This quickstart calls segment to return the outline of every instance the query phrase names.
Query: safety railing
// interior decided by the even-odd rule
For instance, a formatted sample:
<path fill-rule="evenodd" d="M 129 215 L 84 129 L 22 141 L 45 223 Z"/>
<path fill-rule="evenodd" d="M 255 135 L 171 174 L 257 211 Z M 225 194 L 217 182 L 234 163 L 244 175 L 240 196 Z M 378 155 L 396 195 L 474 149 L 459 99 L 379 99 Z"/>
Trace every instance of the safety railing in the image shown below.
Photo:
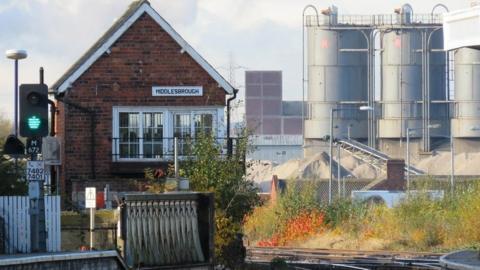
<path fill-rule="evenodd" d="M 422 119 L 423 115 L 423 106 L 422 101 L 380 101 L 381 110 L 381 114 L 379 117 L 387 119 L 399 119 L 403 118 L 416 119 Z M 449 118 L 454 115 L 454 107 L 453 103 L 448 103 L 444 101 L 433 101 L 430 105 L 430 119 L 435 120 L 441 120 Z"/>
<path fill-rule="evenodd" d="M 113 161 L 136 161 L 140 160 L 151 161 L 172 161 L 174 158 L 174 137 L 156 138 L 157 139 L 133 137 L 129 138 L 112 138 L 112 155 Z M 212 139 L 218 148 L 219 148 L 221 157 L 226 157 L 230 155 L 237 154 L 239 142 L 243 138 L 234 138 L 216 137 Z M 193 147 L 196 143 L 200 142 L 200 138 L 190 137 L 181 137 L 177 139 L 177 154 L 180 159 L 184 159 L 192 156 Z"/>
<path fill-rule="evenodd" d="M 306 118 L 307 120 L 320 119 L 329 119 L 330 115 L 329 113 L 331 108 L 335 109 L 335 118 L 338 118 L 351 120 L 355 120 L 359 121 L 367 118 L 367 112 L 359 109 L 361 106 L 366 105 L 366 101 L 353 101 L 348 103 L 346 102 L 342 104 L 337 104 L 325 102 L 321 102 L 309 101 L 306 106 L 307 106 Z"/>
<path fill-rule="evenodd" d="M 452 111 L 452 118 L 469 119 L 478 119 L 480 115 L 478 109 L 480 106 L 480 101 L 476 100 L 457 100 L 459 101 L 455 101 L 452 105 L 453 106 Z"/>
<path fill-rule="evenodd" d="M 341 25 L 364 26 L 383 26 L 387 25 L 412 24 L 442 24 L 442 14 L 414 14 L 409 17 L 404 15 L 396 14 L 380 14 L 376 15 L 338 15 L 330 17 L 331 16 L 320 15 L 318 24 L 317 22 L 317 17 L 313 15 L 306 16 L 306 26 L 327 25 Z"/>

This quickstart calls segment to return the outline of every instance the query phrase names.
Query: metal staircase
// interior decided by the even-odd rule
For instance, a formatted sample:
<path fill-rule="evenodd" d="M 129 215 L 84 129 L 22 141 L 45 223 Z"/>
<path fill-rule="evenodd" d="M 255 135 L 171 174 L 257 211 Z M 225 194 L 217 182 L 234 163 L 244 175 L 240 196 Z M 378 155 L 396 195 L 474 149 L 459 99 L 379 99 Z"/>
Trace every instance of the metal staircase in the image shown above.
<path fill-rule="evenodd" d="M 387 160 L 391 159 L 388 155 L 373 148 L 354 140 L 343 138 L 336 141 L 341 148 L 349 153 L 356 158 L 360 159 L 378 169 L 384 171 L 386 170 L 386 164 Z M 405 165 L 405 171 L 413 175 L 422 175 L 426 173 L 412 166 Z"/>

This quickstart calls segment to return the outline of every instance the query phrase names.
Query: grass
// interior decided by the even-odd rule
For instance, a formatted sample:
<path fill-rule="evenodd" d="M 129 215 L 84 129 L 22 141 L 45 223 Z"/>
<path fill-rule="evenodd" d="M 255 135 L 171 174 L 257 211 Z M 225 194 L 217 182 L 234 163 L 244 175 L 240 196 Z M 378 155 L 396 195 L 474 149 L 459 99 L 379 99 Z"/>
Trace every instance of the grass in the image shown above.
<path fill-rule="evenodd" d="M 478 181 L 472 181 L 467 184 L 459 185 L 453 194 L 447 190 L 443 199 L 439 200 L 432 199 L 420 192 L 419 196 L 410 196 L 401 204 L 393 208 L 388 208 L 382 205 L 373 205 L 345 200 L 336 201 L 330 206 L 319 205 L 309 196 L 312 186 L 288 191 L 276 205 L 265 205 L 258 208 L 249 216 L 245 219 L 244 230 L 250 242 L 254 244 L 282 233 L 286 229 L 285 225 L 301 213 L 319 211 L 323 214 L 323 222 L 308 240 L 296 241 L 292 239 L 283 245 L 296 245 L 305 247 L 334 248 L 349 248 L 424 251 L 436 251 L 440 252 L 463 248 L 480 248 L 480 185 Z M 434 179 L 426 179 L 417 183 L 415 189 L 422 191 L 435 189 L 439 188 Z M 291 182 L 289 186 L 298 186 Z"/>
<path fill-rule="evenodd" d="M 61 216 L 61 222 L 62 226 L 79 227 L 89 227 L 89 212 L 86 211 L 82 212 L 66 211 L 62 211 Z M 116 224 L 117 220 L 117 217 L 115 217 L 115 210 L 108 210 L 105 209 L 101 210 L 95 210 L 95 222 L 97 226 L 103 225 L 107 226 Z"/>

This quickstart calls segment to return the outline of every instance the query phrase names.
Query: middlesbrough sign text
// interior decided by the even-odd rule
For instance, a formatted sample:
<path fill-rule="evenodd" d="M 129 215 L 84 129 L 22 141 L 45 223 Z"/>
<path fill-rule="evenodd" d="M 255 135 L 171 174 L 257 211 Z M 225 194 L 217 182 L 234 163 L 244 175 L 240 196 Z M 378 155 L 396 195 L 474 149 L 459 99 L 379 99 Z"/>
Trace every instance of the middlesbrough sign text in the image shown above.
<path fill-rule="evenodd" d="M 202 96 L 203 94 L 203 87 L 201 86 L 153 86 L 152 89 L 152 96 Z"/>

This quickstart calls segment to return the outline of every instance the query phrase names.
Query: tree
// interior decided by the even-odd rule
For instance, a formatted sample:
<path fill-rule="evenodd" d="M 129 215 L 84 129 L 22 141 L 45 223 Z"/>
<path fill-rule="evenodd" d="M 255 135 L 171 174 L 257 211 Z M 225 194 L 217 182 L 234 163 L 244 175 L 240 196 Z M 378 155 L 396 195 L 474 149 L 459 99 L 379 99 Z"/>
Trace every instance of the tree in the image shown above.
<path fill-rule="evenodd" d="M 236 142 L 234 154 L 230 157 L 226 157 L 222 151 L 222 147 L 214 137 L 202 134 L 197 138 L 191 150 L 191 157 L 183 167 L 185 170 L 185 175 L 189 178 L 192 189 L 198 191 L 207 191 L 214 192 L 215 196 L 216 218 L 216 225 L 217 229 L 215 242 L 216 246 L 216 255 L 219 262 L 232 268 L 238 265 L 244 255 L 243 245 L 239 244 L 241 231 L 241 223 L 245 215 L 251 211 L 259 201 L 257 193 L 257 189 L 252 182 L 245 179 L 245 157 L 248 147 L 248 137 L 239 138 Z"/>
<path fill-rule="evenodd" d="M 22 160 L 17 160 L 17 166 L 15 166 L 15 160 L 12 159 L 4 155 L 3 152 L 3 147 L 7 136 L 11 133 L 12 125 L 11 121 L 7 119 L 3 116 L 0 116 L 0 146 L 2 149 L 0 149 L 0 196 L 26 195 L 28 190 L 28 186 L 25 180 L 24 174 L 25 172 L 25 162 Z"/>
<path fill-rule="evenodd" d="M 0 142 L 2 142 L 2 146 L 0 146 L 1 147 L 3 147 L 3 144 L 7 136 L 12 133 L 12 122 L 4 117 L 4 115 L 0 115 Z"/>
<path fill-rule="evenodd" d="M 19 159 L 17 163 L 17 168 L 15 168 L 15 161 L 11 159 L 6 158 L 2 151 L 0 154 L 0 196 L 22 196 L 27 194 L 28 190 L 28 186 L 26 182 L 24 177 L 25 171 L 25 162 Z"/>

